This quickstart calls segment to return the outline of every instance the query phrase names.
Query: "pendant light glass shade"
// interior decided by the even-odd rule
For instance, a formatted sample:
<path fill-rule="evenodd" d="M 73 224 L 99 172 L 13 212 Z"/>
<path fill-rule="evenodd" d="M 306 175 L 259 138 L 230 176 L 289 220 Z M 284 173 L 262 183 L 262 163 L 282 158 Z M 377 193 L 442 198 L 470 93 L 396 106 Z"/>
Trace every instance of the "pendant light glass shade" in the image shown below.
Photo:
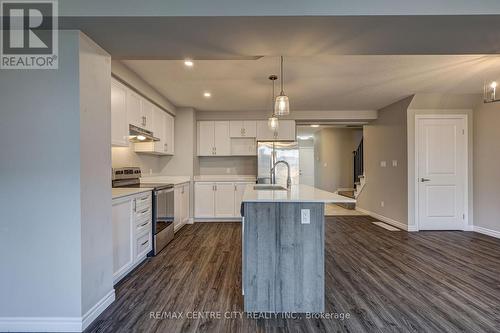
<path fill-rule="evenodd" d="M 484 103 L 500 102 L 500 87 L 498 83 L 499 81 L 494 80 L 496 81 L 493 81 L 485 82 L 484 87 L 484 95 L 483 97 Z"/>
<path fill-rule="evenodd" d="M 274 82 L 279 78 L 275 75 L 270 75 L 268 79 L 272 81 L 272 99 L 271 108 L 273 108 L 272 116 L 268 118 L 268 127 L 271 131 L 275 132 L 278 130 L 279 124 L 278 119 L 275 114 L 274 111 L 274 104 L 273 106 L 275 93 Z"/>
<path fill-rule="evenodd" d="M 280 80 L 281 86 L 281 90 L 280 95 L 276 97 L 275 101 L 274 110 L 274 115 L 276 116 L 280 116 L 289 115 L 290 113 L 289 100 L 288 96 L 284 93 L 284 82 L 283 61 L 283 56 L 281 56 L 280 59 L 280 66 L 281 76 Z"/>
<path fill-rule="evenodd" d="M 288 96 L 284 95 L 280 95 L 276 97 L 274 111 L 275 115 L 281 116 L 290 114 L 289 101 L 289 100 Z"/>
<path fill-rule="evenodd" d="M 279 125 L 278 118 L 274 116 L 273 116 L 269 118 L 268 119 L 268 126 L 270 130 L 276 131 L 278 129 Z"/>

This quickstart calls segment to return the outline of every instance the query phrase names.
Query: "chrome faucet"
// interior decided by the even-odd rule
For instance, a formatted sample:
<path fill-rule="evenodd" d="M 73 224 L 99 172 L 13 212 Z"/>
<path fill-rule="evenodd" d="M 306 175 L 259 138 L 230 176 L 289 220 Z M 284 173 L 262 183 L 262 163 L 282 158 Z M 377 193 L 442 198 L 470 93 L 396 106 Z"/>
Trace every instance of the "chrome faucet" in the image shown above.
<path fill-rule="evenodd" d="M 287 185 L 286 183 L 287 189 L 290 189 L 291 185 L 290 168 L 289 163 L 283 160 L 281 160 L 276 162 L 275 162 L 272 168 L 271 169 L 271 182 L 272 184 L 276 184 L 276 167 L 279 163 L 283 163 L 287 168 Z"/>

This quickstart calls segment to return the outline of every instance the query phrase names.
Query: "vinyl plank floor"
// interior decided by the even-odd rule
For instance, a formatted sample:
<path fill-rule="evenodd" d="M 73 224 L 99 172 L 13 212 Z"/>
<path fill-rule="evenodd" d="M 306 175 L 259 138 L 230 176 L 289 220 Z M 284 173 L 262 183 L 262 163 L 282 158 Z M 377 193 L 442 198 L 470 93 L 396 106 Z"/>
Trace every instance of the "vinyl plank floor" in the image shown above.
<path fill-rule="evenodd" d="M 350 314 L 348 319 L 305 318 L 304 314 L 294 318 L 275 318 L 249 317 L 242 313 L 243 299 L 241 292 L 241 225 L 237 223 L 198 223 L 186 226 L 177 234 L 173 242 L 155 258 L 150 258 L 116 286 L 116 300 L 85 332 L 93 332 L 496 332 L 500 331 L 500 240 L 472 232 L 390 232 L 371 223 L 376 220 L 368 216 L 339 216 L 326 218 L 325 261 L 326 311 L 333 314 Z M 171 314 L 171 318 L 151 319 L 151 312 L 163 314 Z M 223 317 L 232 312 L 235 317 L 227 319 Z M 192 318 L 193 312 L 202 318 Z"/>

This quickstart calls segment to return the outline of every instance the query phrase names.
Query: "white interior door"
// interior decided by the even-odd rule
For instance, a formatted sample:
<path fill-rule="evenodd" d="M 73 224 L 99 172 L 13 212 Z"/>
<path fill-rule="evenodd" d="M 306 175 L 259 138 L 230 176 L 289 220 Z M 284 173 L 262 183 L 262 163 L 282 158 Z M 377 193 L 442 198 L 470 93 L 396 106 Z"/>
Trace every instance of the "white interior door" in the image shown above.
<path fill-rule="evenodd" d="M 314 186 L 315 184 L 314 178 L 315 174 L 314 169 L 314 147 L 299 147 L 299 162 L 300 176 L 299 180 L 300 184 L 304 184 Z"/>
<path fill-rule="evenodd" d="M 467 136 L 466 119 L 459 116 L 453 117 L 440 118 L 432 117 L 418 117 L 416 130 L 417 174 L 418 178 L 417 195 L 417 222 L 420 230 L 463 230 L 465 225 L 466 203 L 467 142 Z"/>

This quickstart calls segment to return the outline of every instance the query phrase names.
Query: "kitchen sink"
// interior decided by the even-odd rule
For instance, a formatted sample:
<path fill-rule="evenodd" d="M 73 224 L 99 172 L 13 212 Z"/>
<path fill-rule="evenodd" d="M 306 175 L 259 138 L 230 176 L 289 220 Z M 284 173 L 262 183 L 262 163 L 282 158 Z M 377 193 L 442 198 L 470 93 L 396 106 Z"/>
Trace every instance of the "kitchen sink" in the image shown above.
<path fill-rule="evenodd" d="M 286 191 L 287 189 L 284 187 L 280 185 L 272 184 L 264 184 L 260 185 L 256 185 L 254 186 L 254 190 L 282 190 Z"/>

